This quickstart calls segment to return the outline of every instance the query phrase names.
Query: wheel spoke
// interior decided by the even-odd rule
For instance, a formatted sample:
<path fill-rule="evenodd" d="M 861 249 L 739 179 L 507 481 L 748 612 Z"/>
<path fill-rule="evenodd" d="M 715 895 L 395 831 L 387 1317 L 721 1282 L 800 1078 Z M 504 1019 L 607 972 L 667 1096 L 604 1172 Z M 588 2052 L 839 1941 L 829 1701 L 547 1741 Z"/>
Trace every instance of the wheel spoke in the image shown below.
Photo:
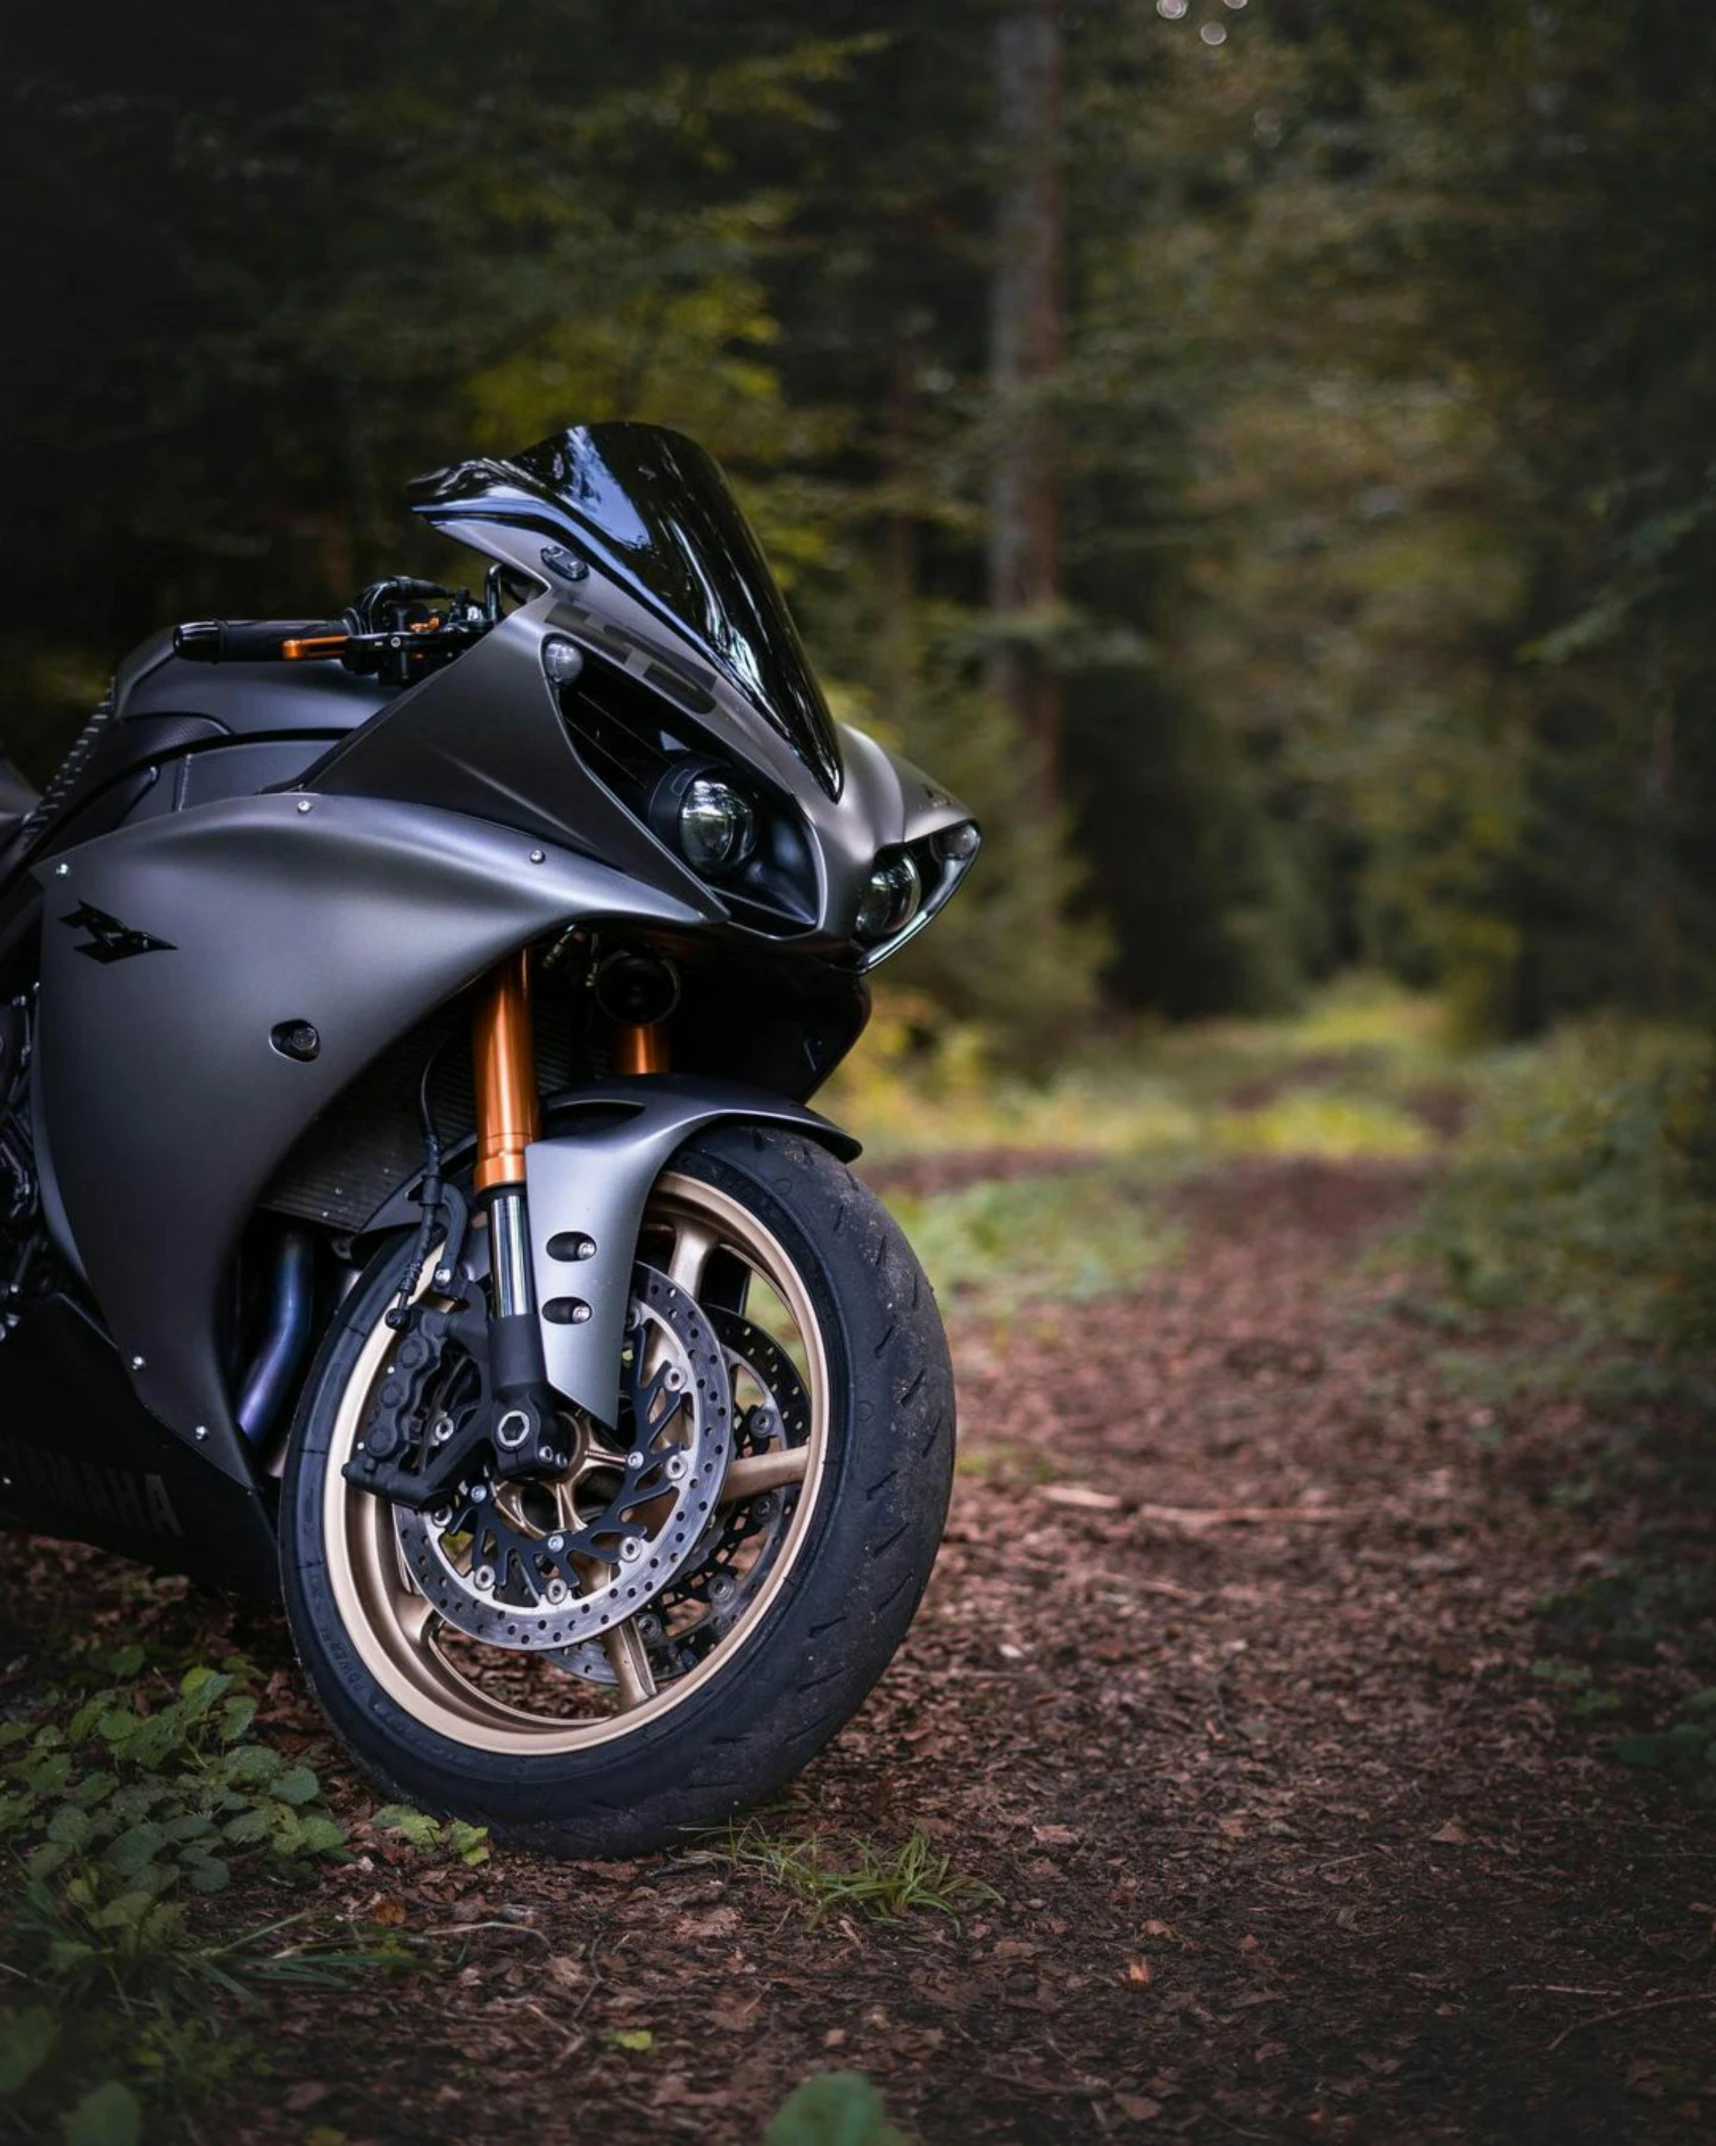
<path fill-rule="evenodd" d="M 673 1248 L 666 1271 L 676 1285 L 694 1297 L 698 1294 L 709 1258 L 718 1248 L 721 1239 L 714 1230 L 700 1221 L 685 1219 L 676 1223 Z"/>
<path fill-rule="evenodd" d="M 796 1446 L 736 1457 L 730 1463 L 717 1502 L 725 1505 L 758 1495 L 766 1491 L 802 1482 L 807 1472 L 809 1453 L 808 1446 Z"/>
<path fill-rule="evenodd" d="M 576 1472 L 580 1479 L 586 1474 L 603 1470 L 616 1470 L 622 1472 L 630 1465 L 628 1452 L 593 1439 L 584 1446 L 582 1457 Z"/>
<path fill-rule="evenodd" d="M 621 1711 L 627 1710 L 644 1703 L 655 1695 L 657 1686 L 644 1643 L 638 1631 L 635 1619 L 630 1619 L 604 1635 L 603 1644 L 618 1683 Z"/>
<path fill-rule="evenodd" d="M 401 1634 L 411 1646 L 420 1650 L 427 1646 L 430 1627 L 438 1620 L 439 1614 L 434 1605 L 422 1594 L 413 1593 L 399 1597 L 396 1614 L 396 1624 Z"/>

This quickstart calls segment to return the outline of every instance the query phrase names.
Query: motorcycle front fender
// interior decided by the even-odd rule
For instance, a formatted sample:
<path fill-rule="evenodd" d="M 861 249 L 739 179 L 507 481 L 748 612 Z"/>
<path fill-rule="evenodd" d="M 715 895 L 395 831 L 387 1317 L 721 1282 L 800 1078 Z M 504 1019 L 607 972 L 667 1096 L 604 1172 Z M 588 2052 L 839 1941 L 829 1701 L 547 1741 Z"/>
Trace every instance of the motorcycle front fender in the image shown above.
<path fill-rule="evenodd" d="M 533 1272 L 548 1378 L 557 1391 L 611 1429 L 617 1421 L 621 1359 L 632 1274 L 645 1208 L 656 1181 L 694 1134 L 716 1124 L 776 1125 L 800 1132 L 846 1161 L 860 1153 L 860 1143 L 828 1120 L 788 1100 L 742 1085 L 664 1074 L 616 1080 L 558 1095 L 544 1109 L 554 1133 L 525 1149 L 526 1189 Z M 408 1225 L 419 1216 L 408 1187 L 398 1191 L 367 1225 L 370 1231 Z"/>

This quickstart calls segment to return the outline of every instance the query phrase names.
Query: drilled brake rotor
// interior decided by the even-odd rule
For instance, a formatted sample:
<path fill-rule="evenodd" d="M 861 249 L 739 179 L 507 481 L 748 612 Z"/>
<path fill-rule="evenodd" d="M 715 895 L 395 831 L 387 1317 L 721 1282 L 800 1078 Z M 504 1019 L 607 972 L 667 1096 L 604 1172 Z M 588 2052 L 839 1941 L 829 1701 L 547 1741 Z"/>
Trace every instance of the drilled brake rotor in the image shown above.
<path fill-rule="evenodd" d="M 701 1662 L 761 1592 L 773 1568 L 799 1499 L 798 1485 L 789 1484 L 719 1507 L 681 1568 L 639 1618 L 637 1627 L 658 1683 L 689 1672 Z M 723 1351 L 733 1390 L 746 1381 L 762 1393 L 762 1401 L 734 1414 L 733 1449 L 737 1455 L 751 1456 L 806 1444 L 811 1430 L 811 1400 L 789 1354 L 762 1328 L 730 1309 L 702 1307 Z M 549 1658 L 567 1672 L 599 1685 L 616 1683 L 616 1671 L 600 1643 L 585 1642 L 553 1653 Z"/>
<path fill-rule="evenodd" d="M 399 1543 L 412 1579 L 449 1626 L 489 1645 L 530 1652 L 590 1644 L 655 1601 L 693 1555 L 718 1512 L 717 1499 L 733 1449 L 732 1396 L 726 1357 L 700 1305 L 665 1275 L 641 1263 L 635 1270 L 622 1367 L 619 1421 L 614 1444 L 579 1428 L 566 1471 L 539 1483 L 496 1486 L 479 1473 L 458 1481 L 445 1503 L 424 1514 L 395 1508 Z"/>

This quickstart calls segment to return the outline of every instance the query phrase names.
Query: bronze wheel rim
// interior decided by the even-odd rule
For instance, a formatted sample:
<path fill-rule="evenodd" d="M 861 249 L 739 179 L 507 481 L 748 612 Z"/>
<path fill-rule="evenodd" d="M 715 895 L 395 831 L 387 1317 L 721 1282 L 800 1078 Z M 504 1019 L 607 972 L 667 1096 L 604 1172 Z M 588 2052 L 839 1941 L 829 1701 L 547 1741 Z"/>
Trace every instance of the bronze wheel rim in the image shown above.
<path fill-rule="evenodd" d="M 666 1249 L 663 1270 L 694 1297 L 712 1259 L 737 1260 L 784 1311 L 796 1333 L 799 1368 L 809 1401 L 808 1436 L 785 1453 L 733 1458 L 721 1496 L 724 1506 L 796 1485 L 797 1500 L 782 1542 L 756 1595 L 697 1667 L 658 1686 L 635 1616 L 615 1627 L 604 1643 L 614 1679 L 612 1710 L 574 1719 L 541 1711 L 494 1686 L 517 1659 L 500 1648 L 460 1645 L 410 1577 L 400 1550 L 393 1506 L 346 1482 L 341 1471 L 352 1452 L 396 1337 L 378 1315 L 341 1394 L 323 1473 L 322 1528 L 330 1584 L 342 1623 L 368 1671 L 390 1698 L 421 1725 L 465 1747 L 501 1754 L 547 1756 L 613 1742 L 660 1719 L 728 1670 L 752 1640 L 804 1553 L 827 1469 L 830 1396 L 826 1352 L 804 1279 L 777 1239 L 740 1201 L 699 1179 L 672 1172 L 659 1182 L 646 1215 L 645 1236 Z M 497 1657 L 486 1680 L 477 1673 L 478 1657 Z"/>

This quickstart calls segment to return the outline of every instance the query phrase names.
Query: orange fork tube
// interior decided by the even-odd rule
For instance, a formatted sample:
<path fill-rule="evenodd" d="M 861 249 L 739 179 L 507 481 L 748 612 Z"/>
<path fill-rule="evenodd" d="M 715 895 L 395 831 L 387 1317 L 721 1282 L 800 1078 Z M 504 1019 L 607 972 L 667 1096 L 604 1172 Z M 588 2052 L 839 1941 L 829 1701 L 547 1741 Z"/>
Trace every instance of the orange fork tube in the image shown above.
<path fill-rule="evenodd" d="M 669 1069 L 666 1022 L 651 1023 L 616 1023 L 613 1058 L 615 1072 L 625 1075 L 666 1073 Z"/>
<path fill-rule="evenodd" d="M 474 1186 L 479 1197 L 501 1187 L 522 1185 L 525 1177 L 525 1148 L 540 1136 L 540 1115 L 527 952 L 522 950 L 499 965 L 490 978 L 475 1018 L 473 1038 L 474 1077 L 478 1142 Z"/>

